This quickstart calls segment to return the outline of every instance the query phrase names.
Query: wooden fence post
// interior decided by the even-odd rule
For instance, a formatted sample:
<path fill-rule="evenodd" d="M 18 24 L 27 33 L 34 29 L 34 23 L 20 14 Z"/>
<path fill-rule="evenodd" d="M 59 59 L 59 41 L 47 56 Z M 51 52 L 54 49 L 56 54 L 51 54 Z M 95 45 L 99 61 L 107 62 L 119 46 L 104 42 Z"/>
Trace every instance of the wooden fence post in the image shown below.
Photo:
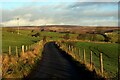
<path fill-rule="evenodd" d="M 24 56 L 24 45 L 22 45 L 22 53 Z"/>
<path fill-rule="evenodd" d="M 71 46 L 71 50 L 73 53 L 74 49 L 73 51 L 73 46 Z"/>
<path fill-rule="evenodd" d="M 78 62 L 79 60 L 79 48 L 76 48 L 77 58 Z"/>
<path fill-rule="evenodd" d="M 58 46 L 60 46 L 60 43 L 57 43 Z"/>
<path fill-rule="evenodd" d="M 83 57 L 83 61 L 85 65 L 86 63 L 86 53 L 84 48 Z"/>
<path fill-rule="evenodd" d="M 100 53 L 100 71 L 103 77 L 103 64 L 102 53 Z"/>
<path fill-rule="evenodd" d="M 74 52 L 75 60 L 77 56 L 76 55 L 76 47 L 74 47 Z"/>
<path fill-rule="evenodd" d="M 11 46 L 9 46 L 9 55 L 11 55 Z"/>
<path fill-rule="evenodd" d="M 73 53 L 75 60 L 76 58 L 75 47 L 73 47 Z"/>
<path fill-rule="evenodd" d="M 77 50 L 75 46 L 74 51 L 75 55 L 76 54 L 76 50 Z"/>
<path fill-rule="evenodd" d="M 67 54 L 69 50 L 69 45 L 66 45 L 67 50 Z"/>
<path fill-rule="evenodd" d="M 72 49 L 70 44 L 69 47 L 69 54 L 71 54 L 72 50 L 71 52 Z"/>
<path fill-rule="evenodd" d="M 26 50 L 27 52 L 28 48 L 26 45 Z"/>
<path fill-rule="evenodd" d="M 16 45 L 16 57 L 18 57 L 18 49 Z"/>
<path fill-rule="evenodd" d="M 92 52 L 91 50 L 90 57 L 90 65 L 91 69 L 93 69 L 92 64 Z"/>
<path fill-rule="evenodd" d="M 70 52 L 70 45 L 68 45 L 68 49 Z"/>
<path fill-rule="evenodd" d="M 29 51 L 30 49 L 30 44 L 29 46 Z"/>

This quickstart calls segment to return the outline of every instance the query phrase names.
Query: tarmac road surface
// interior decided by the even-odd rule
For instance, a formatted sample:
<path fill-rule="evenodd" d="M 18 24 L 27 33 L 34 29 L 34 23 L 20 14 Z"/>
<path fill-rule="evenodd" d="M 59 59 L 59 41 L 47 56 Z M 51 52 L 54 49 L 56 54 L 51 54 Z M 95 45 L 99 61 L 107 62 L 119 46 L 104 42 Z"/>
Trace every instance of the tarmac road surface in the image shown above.
<path fill-rule="evenodd" d="M 60 79 L 79 80 L 95 80 L 92 76 L 92 74 L 88 71 L 85 70 L 85 68 L 81 67 L 78 69 L 74 63 L 73 61 L 72 63 L 72 61 L 68 59 L 67 54 L 61 52 L 60 50 L 55 43 L 56 42 L 48 42 L 50 43 L 46 43 L 43 50 L 42 57 L 42 58 L 37 66 L 29 75 L 26 79 L 46 79 L 44 78 L 53 79 L 58 79 L 62 80 Z"/>

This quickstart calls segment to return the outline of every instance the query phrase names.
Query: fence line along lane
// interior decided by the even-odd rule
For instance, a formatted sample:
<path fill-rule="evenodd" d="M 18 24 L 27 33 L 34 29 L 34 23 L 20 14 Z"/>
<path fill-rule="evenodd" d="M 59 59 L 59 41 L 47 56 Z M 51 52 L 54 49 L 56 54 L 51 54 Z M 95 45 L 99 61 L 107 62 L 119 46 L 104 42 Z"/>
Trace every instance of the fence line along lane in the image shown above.
<path fill-rule="evenodd" d="M 60 45 L 59 47 L 60 47 L 62 50 L 66 51 L 69 55 L 71 55 L 72 57 L 81 63 L 82 62 L 82 64 L 85 64 L 87 68 L 88 66 L 89 70 L 93 70 L 96 69 L 98 72 L 100 71 L 100 75 L 103 76 L 103 77 L 106 76 L 104 75 L 104 71 L 103 68 L 104 66 L 103 66 L 103 58 L 102 58 L 102 53 L 99 53 L 99 58 L 98 58 L 99 59 L 99 65 L 100 65 L 100 68 L 97 70 L 97 68 L 95 67 L 95 65 L 94 65 L 94 61 L 93 61 L 93 51 L 90 50 L 90 54 L 89 55 L 90 55 L 89 62 L 87 62 L 87 60 L 86 60 L 87 57 L 86 57 L 86 49 L 85 48 L 83 50 L 81 50 L 79 48 L 77 49 L 75 46 L 72 46 L 72 45 L 66 45 L 66 44 L 59 42 L 57 44 Z M 81 52 L 81 51 L 83 51 Z M 89 66 L 88 65 L 89 64 Z M 99 73 L 98 74 L 99 74 Z"/>

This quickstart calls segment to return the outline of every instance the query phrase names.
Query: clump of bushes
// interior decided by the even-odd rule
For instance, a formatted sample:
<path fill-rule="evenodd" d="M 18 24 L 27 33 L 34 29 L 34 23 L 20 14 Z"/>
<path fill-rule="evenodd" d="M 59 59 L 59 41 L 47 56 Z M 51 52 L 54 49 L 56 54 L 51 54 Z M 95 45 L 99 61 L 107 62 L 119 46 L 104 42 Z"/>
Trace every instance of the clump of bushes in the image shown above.
<path fill-rule="evenodd" d="M 70 37 L 69 33 L 67 33 L 62 37 L 66 40 L 70 39 Z"/>
<path fill-rule="evenodd" d="M 110 37 L 110 42 L 115 43 L 120 43 L 120 42 L 119 38 L 120 34 L 116 33 L 110 33 L 112 34 L 107 34 L 108 37 Z"/>
<path fill-rule="evenodd" d="M 79 34 L 77 37 L 78 40 L 84 40 L 97 41 L 104 41 L 105 38 L 101 35 L 99 34 Z"/>

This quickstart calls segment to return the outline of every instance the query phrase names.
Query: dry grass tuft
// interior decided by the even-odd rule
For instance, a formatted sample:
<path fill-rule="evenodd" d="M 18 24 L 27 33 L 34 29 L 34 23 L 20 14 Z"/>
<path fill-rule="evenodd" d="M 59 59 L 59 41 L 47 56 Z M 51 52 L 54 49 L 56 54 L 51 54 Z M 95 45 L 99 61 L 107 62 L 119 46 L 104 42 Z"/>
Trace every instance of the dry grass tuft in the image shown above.
<path fill-rule="evenodd" d="M 24 52 L 21 52 L 19 58 L 18 56 L 5 54 L 2 56 L 2 77 L 5 78 L 23 78 L 23 77 L 28 75 L 30 72 L 32 68 L 32 66 L 36 65 L 35 64 L 35 61 L 39 59 L 41 56 L 41 52 L 43 51 L 41 51 L 43 47 L 43 44 L 42 46 L 43 42 L 41 40 L 38 44 L 37 42 L 33 48 L 35 50 L 27 50 L 27 51 L 23 53 Z"/>

